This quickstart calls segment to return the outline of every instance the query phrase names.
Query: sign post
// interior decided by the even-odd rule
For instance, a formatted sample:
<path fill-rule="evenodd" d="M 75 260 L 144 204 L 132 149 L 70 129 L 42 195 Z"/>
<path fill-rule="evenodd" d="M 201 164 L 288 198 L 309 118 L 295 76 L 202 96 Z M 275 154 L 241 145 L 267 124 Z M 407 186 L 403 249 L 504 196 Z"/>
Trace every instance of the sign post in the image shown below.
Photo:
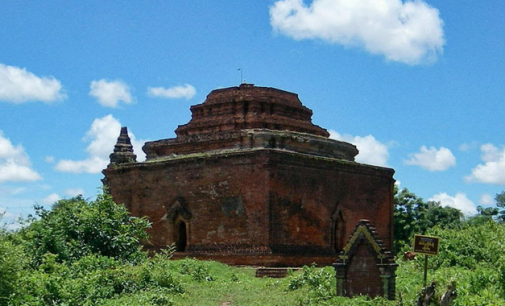
<path fill-rule="evenodd" d="M 424 287 L 426 287 L 427 283 L 428 256 L 434 256 L 438 255 L 439 249 L 439 238 L 435 237 L 420 235 L 414 235 L 414 253 L 423 254 L 425 255 L 424 270 Z"/>

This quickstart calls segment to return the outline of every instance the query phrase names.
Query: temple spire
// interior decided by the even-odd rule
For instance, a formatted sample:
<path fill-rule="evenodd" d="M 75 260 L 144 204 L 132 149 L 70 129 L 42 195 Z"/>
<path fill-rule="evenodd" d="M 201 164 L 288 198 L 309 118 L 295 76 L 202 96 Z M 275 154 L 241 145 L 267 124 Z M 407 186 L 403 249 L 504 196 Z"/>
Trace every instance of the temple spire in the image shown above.
<path fill-rule="evenodd" d="M 109 156 L 110 158 L 110 164 L 120 164 L 127 163 L 136 162 L 136 155 L 134 154 L 133 147 L 131 143 L 130 136 L 129 138 L 127 127 L 122 127 L 119 136 L 115 145 L 113 153 Z"/>

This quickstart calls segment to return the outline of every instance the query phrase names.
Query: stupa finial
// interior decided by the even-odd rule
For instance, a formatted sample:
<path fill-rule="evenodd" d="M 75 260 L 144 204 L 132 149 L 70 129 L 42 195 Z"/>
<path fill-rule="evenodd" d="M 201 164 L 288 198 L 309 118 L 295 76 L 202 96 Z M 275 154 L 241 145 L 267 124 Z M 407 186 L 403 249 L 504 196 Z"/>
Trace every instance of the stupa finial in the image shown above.
<path fill-rule="evenodd" d="M 127 163 L 136 162 L 136 156 L 134 153 L 133 148 L 130 137 L 129 138 L 127 127 L 122 127 L 119 136 L 115 145 L 113 153 L 109 156 L 110 158 L 110 164 L 120 164 Z"/>

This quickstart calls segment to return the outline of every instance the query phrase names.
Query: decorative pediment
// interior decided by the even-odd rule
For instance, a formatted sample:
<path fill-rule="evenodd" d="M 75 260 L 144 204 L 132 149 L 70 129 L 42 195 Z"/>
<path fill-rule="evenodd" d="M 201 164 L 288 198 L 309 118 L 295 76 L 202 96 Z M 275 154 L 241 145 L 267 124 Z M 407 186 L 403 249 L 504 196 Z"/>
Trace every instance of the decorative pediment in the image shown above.
<path fill-rule="evenodd" d="M 376 228 L 372 226 L 369 220 L 363 219 L 358 222 L 358 224 L 346 245 L 340 253 L 337 263 L 346 264 L 356 252 L 358 245 L 363 242 L 368 246 L 371 252 L 373 252 L 377 260 L 377 264 L 394 264 L 394 257 L 392 253 L 386 249 L 382 241 L 378 236 Z"/>
<path fill-rule="evenodd" d="M 181 197 L 177 197 L 172 206 L 168 209 L 166 215 L 166 219 L 173 223 L 174 222 L 175 222 L 178 215 L 180 215 L 183 219 L 187 220 L 191 219 L 192 215 L 186 204 L 184 199 Z"/>
<path fill-rule="evenodd" d="M 390 299 L 395 299 L 395 272 L 398 265 L 395 263 L 393 254 L 384 246 L 383 242 L 379 237 L 376 228 L 371 224 L 369 220 L 362 219 L 358 223 L 344 248 L 339 254 L 337 262 L 333 265 L 336 271 L 337 283 L 337 295 L 350 296 L 358 294 L 372 295 L 373 296 L 382 295 Z M 353 285 L 360 281 L 356 278 L 355 270 L 360 270 L 360 278 L 367 274 L 367 281 L 371 284 L 377 284 L 377 288 L 371 288 L 371 286 L 354 287 Z M 375 266 L 367 264 L 375 262 Z M 360 292 L 361 288 L 365 291 Z"/>

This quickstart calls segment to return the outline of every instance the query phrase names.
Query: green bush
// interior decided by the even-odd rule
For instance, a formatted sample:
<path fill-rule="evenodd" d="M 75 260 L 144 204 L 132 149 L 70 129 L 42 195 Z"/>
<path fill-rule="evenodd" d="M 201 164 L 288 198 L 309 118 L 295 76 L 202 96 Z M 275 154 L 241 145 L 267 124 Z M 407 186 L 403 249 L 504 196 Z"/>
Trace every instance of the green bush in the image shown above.
<path fill-rule="evenodd" d="M 505 245 L 502 240 L 505 235 L 505 225 L 489 220 L 483 223 L 476 223 L 470 220 L 462 225 L 458 230 L 444 229 L 436 227 L 427 231 L 427 235 L 440 237 L 440 247 L 438 256 L 429 256 L 428 280 L 436 281 L 438 285 L 437 294 L 442 294 L 445 290 L 445 286 L 453 281 L 457 284 L 458 295 L 453 306 L 484 305 L 505 305 Z M 414 304 L 418 293 L 422 287 L 422 279 L 424 260 L 422 255 L 416 261 L 401 262 L 397 272 L 397 291 L 402 293 L 406 302 L 404 305 Z"/>
<path fill-rule="evenodd" d="M 15 297 L 11 297 L 11 305 L 101 305 L 110 300 L 114 300 L 126 296 L 132 296 L 141 295 L 145 292 L 151 292 L 142 298 L 152 299 L 154 305 L 171 305 L 169 297 L 184 292 L 181 284 L 164 265 L 159 265 L 148 260 L 136 265 L 122 262 L 110 257 L 101 256 L 96 254 L 85 256 L 69 265 L 65 263 L 56 262 L 56 256 L 47 252 L 38 268 L 26 273 L 19 283 L 20 287 Z"/>
<path fill-rule="evenodd" d="M 36 211 L 40 219 L 34 221 L 26 228 L 22 232 L 27 242 L 27 252 L 31 254 L 35 266 L 41 263 L 43 256 L 47 253 L 55 254 L 58 262 L 71 262 L 92 254 L 96 254 L 132 262 L 142 260 L 145 256 L 140 250 L 140 241 L 148 237 L 145 230 L 150 226 L 149 222 L 143 218 L 132 217 L 124 206 L 115 204 L 109 194 L 104 193 L 97 196 L 96 200 L 88 202 L 80 196 L 66 200 L 61 200 L 55 203 L 52 210 L 46 210 L 41 207 L 36 207 Z"/>
<path fill-rule="evenodd" d="M 208 267 L 201 261 L 194 259 L 186 258 L 180 262 L 179 273 L 185 275 L 191 275 L 192 279 L 199 282 L 206 281 L 215 281 L 214 277 L 210 273 Z"/>
<path fill-rule="evenodd" d="M 309 290 L 309 301 L 313 300 L 317 301 L 331 299 L 335 294 L 336 286 L 334 280 L 334 272 L 333 268 L 329 267 L 318 269 L 314 263 L 312 266 L 303 266 L 301 273 L 294 276 L 289 280 L 288 290 L 296 290 L 306 286 Z"/>
<path fill-rule="evenodd" d="M 428 231 L 428 235 L 440 237 L 440 249 L 439 255 L 432 258 L 431 261 L 436 267 L 448 267 L 459 266 L 471 269 L 475 269 L 481 266 L 495 268 L 499 266 L 505 253 L 505 245 L 502 238 L 505 237 L 505 227 L 493 221 L 489 221 L 479 225 L 467 225 L 463 226 L 458 230 L 449 230 L 436 227 Z"/>
<path fill-rule="evenodd" d="M 0 228 L 0 306 L 7 305 L 9 297 L 16 292 L 19 280 L 25 267 L 26 259 L 24 255 L 23 250 L 19 245 L 15 245 L 9 238 L 7 233 Z"/>

